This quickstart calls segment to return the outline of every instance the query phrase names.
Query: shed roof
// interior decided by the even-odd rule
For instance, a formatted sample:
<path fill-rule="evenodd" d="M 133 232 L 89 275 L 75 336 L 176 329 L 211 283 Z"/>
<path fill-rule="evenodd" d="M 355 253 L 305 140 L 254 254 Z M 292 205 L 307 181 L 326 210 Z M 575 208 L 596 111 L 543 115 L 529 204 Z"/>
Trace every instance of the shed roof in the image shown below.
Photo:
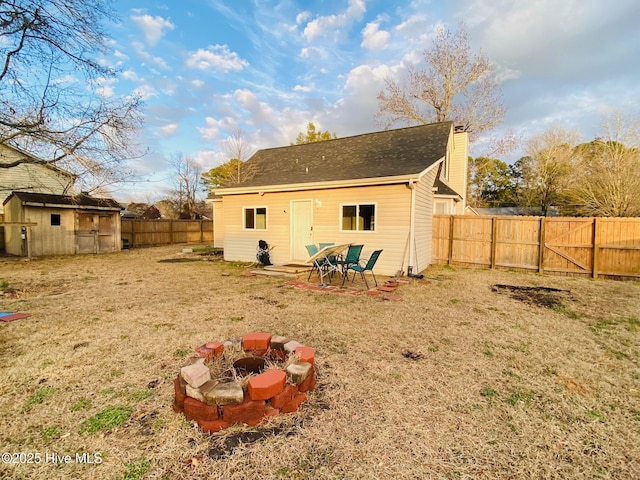
<path fill-rule="evenodd" d="M 85 194 L 75 195 L 72 196 L 14 191 L 4 202 L 5 205 L 11 198 L 15 197 L 19 198 L 23 205 L 64 208 L 95 209 L 120 211 L 122 208 L 120 204 L 113 199 L 93 197 Z"/>
<path fill-rule="evenodd" d="M 447 146 L 452 128 L 452 121 L 383 131 L 305 144 L 266 149 L 256 152 L 247 162 L 245 168 L 252 171 L 251 177 L 239 184 L 229 186 L 228 190 L 251 187 L 278 186 L 369 179 L 382 179 L 391 177 L 417 175 L 445 157 Z M 224 194 L 226 188 L 215 189 L 216 193 Z"/>

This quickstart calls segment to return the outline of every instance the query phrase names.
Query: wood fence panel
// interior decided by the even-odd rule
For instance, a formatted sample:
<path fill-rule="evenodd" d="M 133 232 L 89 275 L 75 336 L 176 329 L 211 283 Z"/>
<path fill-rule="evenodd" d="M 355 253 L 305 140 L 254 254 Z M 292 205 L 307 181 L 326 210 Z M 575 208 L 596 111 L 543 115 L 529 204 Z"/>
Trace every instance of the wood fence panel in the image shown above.
<path fill-rule="evenodd" d="M 433 263 L 470 264 L 495 267 L 519 268 L 557 274 L 588 275 L 595 277 L 599 275 L 633 277 L 640 278 L 640 218 L 529 217 L 501 217 L 434 215 L 433 230 Z"/>
<path fill-rule="evenodd" d="M 538 217 L 493 217 L 495 224 L 495 259 L 494 264 L 498 267 L 533 269 L 538 269 L 539 246 L 540 232 L 540 221 Z"/>
<path fill-rule="evenodd" d="M 597 274 L 607 275 L 640 276 L 640 218 L 615 219 L 611 218 L 598 218 L 598 229 L 598 257 Z"/>
<path fill-rule="evenodd" d="M 127 239 L 131 247 L 157 245 L 185 243 L 205 243 L 213 241 L 213 222 L 209 220 L 144 220 L 122 219 L 122 238 Z"/>

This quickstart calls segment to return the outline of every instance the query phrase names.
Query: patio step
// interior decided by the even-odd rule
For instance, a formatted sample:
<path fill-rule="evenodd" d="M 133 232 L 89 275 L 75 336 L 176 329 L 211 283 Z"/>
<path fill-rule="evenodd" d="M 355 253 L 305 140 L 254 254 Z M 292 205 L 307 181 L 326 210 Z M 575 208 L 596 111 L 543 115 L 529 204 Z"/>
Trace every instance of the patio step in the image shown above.
<path fill-rule="evenodd" d="M 312 267 L 308 265 L 290 264 L 286 264 L 284 265 L 275 265 L 265 266 L 263 270 L 282 272 L 287 273 L 296 274 L 309 271 Z"/>
<path fill-rule="evenodd" d="M 297 276 L 294 274 L 281 271 L 275 271 L 263 269 L 260 270 L 251 270 L 252 275 L 253 274 L 259 275 L 276 276 L 282 276 L 290 278 L 294 278 Z"/>

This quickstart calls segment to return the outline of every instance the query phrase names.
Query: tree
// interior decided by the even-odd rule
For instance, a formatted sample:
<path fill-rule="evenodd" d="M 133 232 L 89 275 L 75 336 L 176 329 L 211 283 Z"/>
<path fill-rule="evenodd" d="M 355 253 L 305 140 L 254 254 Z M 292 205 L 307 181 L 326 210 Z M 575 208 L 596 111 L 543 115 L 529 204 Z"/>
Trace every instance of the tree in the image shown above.
<path fill-rule="evenodd" d="M 432 47 L 423 51 L 426 68 L 421 69 L 409 68 L 407 81 L 400 83 L 388 77 L 385 80 L 385 89 L 378 94 L 379 111 L 376 115 L 376 120 L 387 129 L 397 122 L 413 125 L 425 124 L 451 120 L 468 132 L 472 141 L 481 134 L 491 130 L 503 121 L 505 113 L 494 67 L 484 55 L 472 53 L 465 27 L 460 23 L 457 33 L 453 33 L 441 26 L 436 29 Z"/>
<path fill-rule="evenodd" d="M 576 173 L 577 178 L 571 193 L 571 199 L 579 215 L 621 217 L 640 216 L 640 146 L 640 120 L 626 118 L 618 113 L 605 118 L 603 128 L 603 137 L 576 147 L 579 163 Z"/>
<path fill-rule="evenodd" d="M 468 198 L 470 205 L 478 207 L 495 207 L 512 206 L 518 204 L 519 190 L 519 173 L 516 166 L 507 164 L 502 160 L 483 157 L 478 157 L 469 161 L 468 174 L 468 183 L 469 187 Z"/>
<path fill-rule="evenodd" d="M 317 131 L 314 122 L 308 122 L 307 126 L 307 130 L 306 135 L 304 132 L 300 132 L 296 138 L 296 145 L 306 144 L 315 142 L 328 140 L 337 138 L 336 134 L 328 131 Z"/>
<path fill-rule="evenodd" d="M 128 173 L 121 170 L 126 160 L 138 155 L 132 138 L 140 124 L 140 100 L 134 97 L 111 99 L 100 93 L 106 81 L 115 77 L 116 72 L 100 61 L 100 56 L 107 51 L 108 38 L 102 27 L 103 23 L 116 20 L 113 11 L 101 0 L 14 0 L 0 2 L 0 142 L 11 144 L 31 153 L 37 158 L 26 157 L 0 167 L 9 168 L 21 163 L 39 163 L 57 166 L 76 175 L 82 190 L 92 190 L 102 185 L 119 181 Z"/>
<path fill-rule="evenodd" d="M 567 195 L 569 190 L 575 182 L 575 173 L 578 159 L 574 147 L 579 141 L 579 134 L 574 131 L 570 131 L 557 127 L 552 127 L 528 140 L 526 147 L 526 156 L 520 159 L 519 166 L 521 170 L 523 202 L 526 206 L 539 207 L 543 216 L 548 214 L 550 206 L 566 204 L 568 200 Z"/>
<path fill-rule="evenodd" d="M 230 160 L 202 174 L 202 182 L 207 189 L 238 184 L 251 178 L 255 173 L 253 166 L 245 162 L 254 154 L 255 150 L 249 142 L 247 138 L 247 134 L 243 129 L 236 127 L 232 131 L 223 148 L 224 152 L 229 156 Z"/>
<path fill-rule="evenodd" d="M 175 174 L 175 188 L 170 191 L 171 198 L 175 205 L 180 219 L 193 219 L 197 218 L 197 194 L 198 190 L 201 186 L 200 182 L 202 170 L 199 164 L 191 157 L 186 157 L 181 154 L 175 154 L 171 160 L 171 164 Z"/>

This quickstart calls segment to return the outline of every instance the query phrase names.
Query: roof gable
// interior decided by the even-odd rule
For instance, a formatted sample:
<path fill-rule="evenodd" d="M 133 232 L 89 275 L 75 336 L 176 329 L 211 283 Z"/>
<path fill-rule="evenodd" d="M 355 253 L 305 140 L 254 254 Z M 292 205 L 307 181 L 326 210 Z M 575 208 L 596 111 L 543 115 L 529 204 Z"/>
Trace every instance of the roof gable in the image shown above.
<path fill-rule="evenodd" d="M 452 128 L 451 121 L 384 131 L 298 145 L 260 150 L 253 155 L 244 168 L 252 170 L 252 176 L 239 184 L 228 187 L 231 189 L 240 188 L 332 182 L 417 175 L 444 158 Z M 224 188 L 215 190 L 224 194 Z"/>

